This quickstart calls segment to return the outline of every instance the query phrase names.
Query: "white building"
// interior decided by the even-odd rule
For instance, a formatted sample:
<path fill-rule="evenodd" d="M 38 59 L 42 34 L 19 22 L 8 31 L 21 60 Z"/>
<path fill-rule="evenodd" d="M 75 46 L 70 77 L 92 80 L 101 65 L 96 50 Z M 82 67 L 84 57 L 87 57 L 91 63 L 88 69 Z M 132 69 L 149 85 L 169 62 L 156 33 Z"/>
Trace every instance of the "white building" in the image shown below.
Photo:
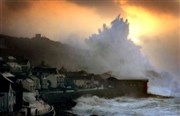
<path fill-rule="evenodd" d="M 28 78 L 22 81 L 23 88 L 29 91 L 35 91 L 35 83 L 32 79 Z"/>
<path fill-rule="evenodd" d="M 5 76 L 4 77 L 1 73 L 0 75 L 0 112 L 13 112 L 13 108 L 16 102 L 14 101 L 16 100 L 15 93 L 12 88 L 12 86 L 13 82 Z"/>
<path fill-rule="evenodd" d="M 65 75 L 59 74 L 50 74 L 46 77 L 50 85 L 49 85 L 51 88 L 64 87 L 65 77 Z"/>
<path fill-rule="evenodd" d="M 13 72 L 21 72 L 22 70 L 22 68 L 18 63 L 14 62 L 7 62 L 7 64 L 10 68 L 10 71 Z"/>
<path fill-rule="evenodd" d="M 38 77 L 34 76 L 30 76 L 30 78 L 34 81 L 35 85 L 35 89 L 37 90 L 41 88 L 40 81 L 40 79 Z"/>
<path fill-rule="evenodd" d="M 48 89 L 48 81 L 46 77 L 41 77 L 41 89 Z"/>

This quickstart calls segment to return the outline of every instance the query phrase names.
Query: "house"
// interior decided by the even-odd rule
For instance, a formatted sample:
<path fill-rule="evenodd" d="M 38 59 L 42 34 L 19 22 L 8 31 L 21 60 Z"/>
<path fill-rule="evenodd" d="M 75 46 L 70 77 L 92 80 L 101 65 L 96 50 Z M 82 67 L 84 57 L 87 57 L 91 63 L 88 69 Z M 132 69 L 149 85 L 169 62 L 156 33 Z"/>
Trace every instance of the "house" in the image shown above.
<path fill-rule="evenodd" d="M 18 59 L 18 64 L 21 66 L 22 72 L 27 74 L 28 75 L 30 71 L 31 65 L 29 60 L 25 58 L 20 58 L 22 59 Z"/>
<path fill-rule="evenodd" d="M 32 71 L 32 75 L 34 75 L 38 77 L 45 77 L 49 75 L 50 74 L 58 74 L 58 70 L 56 68 L 44 67 L 34 67 Z"/>
<path fill-rule="evenodd" d="M 89 78 L 90 88 L 98 88 L 102 86 L 101 82 L 100 84 L 101 78 L 98 76 L 100 75 L 90 74 L 88 76 Z"/>
<path fill-rule="evenodd" d="M 82 70 L 75 72 L 68 72 L 67 74 L 67 78 L 70 78 L 68 79 L 73 80 L 73 82 L 76 87 L 85 89 L 86 88 L 97 88 L 95 87 L 99 86 L 99 81 L 95 79 L 95 78 L 94 74 L 89 74 L 86 72 Z"/>
<path fill-rule="evenodd" d="M 119 86 L 118 83 L 119 80 L 117 78 L 113 77 L 109 77 L 108 79 L 107 77 L 107 83 L 108 83 L 107 87 L 110 88 L 115 88 Z"/>
<path fill-rule="evenodd" d="M 16 79 L 15 76 L 10 73 L 6 73 L 8 72 L 4 73 L 0 73 L 0 102 L 1 100 L 0 105 L 0 111 L 3 112 L 7 112 L 18 111 L 22 108 L 23 100 L 22 98 L 23 94 L 23 88 L 21 82 L 15 82 Z"/>
<path fill-rule="evenodd" d="M 48 89 L 48 85 L 49 86 L 47 78 L 44 76 L 40 78 L 41 88 L 42 89 Z"/>
<path fill-rule="evenodd" d="M 40 79 L 41 90 L 42 89 L 48 89 L 49 85 L 50 87 L 50 82 L 48 81 L 47 76 L 53 74 L 51 75 L 56 74 L 57 74 L 57 69 L 56 68 L 52 68 L 40 66 L 36 67 L 35 66 L 32 70 L 32 75 L 35 76 Z"/>
<path fill-rule="evenodd" d="M 7 65 L 9 66 L 10 70 L 10 72 L 14 73 L 21 72 L 22 72 L 22 67 L 17 63 L 16 58 L 12 56 L 8 56 L 7 59 Z"/>
<path fill-rule="evenodd" d="M 78 71 L 76 72 L 69 72 L 66 74 L 67 78 L 68 81 L 69 79 L 69 82 L 67 83 L 72 84 L 67 86 L 82 88 L 86 88 L 86 82 L 87 78 L 85 78 L 87 74 L 85 71 Z"/>
<path fill-rule="evenodd" d="M 64 88 L 65 76 L 66 75 L 58 74 L 50 74 L 46 77 L 49 83 L 49 87 L 51 88 L 55 88 L 59 87 Z"/>
<path fill-rule="evenodd" d="M 20 65 L 15 62 L 7 62 L 7 63 L 10 68 L 10 72 L 14 73 L 18 72 L 22 72 L 22 69 Z"/>
<path fill-rule="evenodd" d="M 35 77 L 36 75 L 39 79 L 40 77 L 41 87 L 42 89 L 55 88 L 61 87 L 59 88 L 64 88 L 65 84 L 64 85 L 65 81 L 65 75 L 61 74 L 60 75 L 57 69 L 58 68 L 43 67 L 36 67 L 34 68 L 33 69 L 32 73 Z"/>
<path fill-rule="evenodd" d="M 19 84 L 17 83 L 22 84 L 22 88 L 26 91 L 34 91 L 35 89 L 35 82 L 30 78 L 25 75 L 21 74 L 22 73 L 17 74 L 17 72 L 15 75 L 8 72 L 4 72 L 3 74 L 2 72 L 2 75 L 13 81 L 15 84 Z"/>
<path fill-rule="evenodd" d="M 30 78 L 26 78 L 26 79 L 22 81 L 23 89 L 27 90 L 28 91 L 32 91 L 30 92 L 35 91 L 35 82 Z"/>
<path fill-rule="evenodd" d="M 121 79 L 117 79 L 113 77 L 111 77 L 107 79 L 108 83 L 108 84 L 114 88 L 115 88 L 119 90 L 117 91 L 123 95 L 134 96 L 145 96 L 147 95 L 148 83 L 148 79 L 142 78 L 138 78 L 126 77 L 122 78 L 121 76 Z"/>
<path fill-rule="evenodd" d="M 113 77 L 112 72 L 110 71 L 104 73 L 100 74 L 99 75 L 100 79 L 101 79 L 100 83 L 104 85 L 104 87 L 108 87 L 109 86 L 107 80 L 108 78 Z"/>
<path fill-rule="evenodd" d="M 38 90 L 41 88 L 40 79 L 38 77 L 31 75 L 30 78 L 34 81 L 35 85 L 35 89 Z"/>
<path fill-rule="evenodd" d="M 16 104 L 14 106 L 14 110 L 17 111 L 21 109 L 23 104 L 23 98 L 22 100 L 23 92 L 22 79 L 24 78 L 20 77 L 17 77 L 14 75 L 8 72 L 3 72 L 5 73 L 1 73 L 1 76 L 5 78 L 6 79 L 10 80 L 11 82 L 11 86 L 14 92 L 14 94 L 16 97 Z M 6 85 L 5 82 L 1 81 L 0 82 L 0 83 L 3 83 L 2 86 L 3 84 Z M 1 87 L 1 84 L 0 85 Z M 3 90 L 3 87 L 2 88 Z"/>
<path fill-rule="evenodd" d="M 41 38 L 41 34 L 37 34 L 36 33 L 35 38 L 39 38 L 37 39 Z"/>
<path fill-rule="evenodd" d="M 1 74 L 0 75 L 0 112 L 13 112 L 14 110 L 14 106 L 16 103 L 16 99 L 15 92 L 12 88 L 12 85 L 15 83 L 9 79 Z"/>
<path fill-rule="evenodd" d="M 74 78 L 74 83 L 77 87 L 82 88 L 86 88 L 87 84 L 86 86 L 86 80 L 81 78 L 76 78 L 75 80 Z"/>

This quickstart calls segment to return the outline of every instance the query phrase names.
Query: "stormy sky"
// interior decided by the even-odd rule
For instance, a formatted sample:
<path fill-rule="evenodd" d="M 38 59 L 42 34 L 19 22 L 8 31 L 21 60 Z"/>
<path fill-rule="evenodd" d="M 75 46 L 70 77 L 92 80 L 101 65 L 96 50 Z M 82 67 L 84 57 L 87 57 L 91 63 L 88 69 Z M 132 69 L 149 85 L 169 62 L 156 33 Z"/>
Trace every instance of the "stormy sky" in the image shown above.
<path fill-rule="evenodd" d="M 110 24 L 111 21 L 119 14 L 125 18 L 127 18 L 130 24 L 130 31 L 129 38 L 136 44 L 142 46 L 142 53 L 149 58 L 153 65 L 154 65 L 161 70 L 168 70 L 175 74 L 179 76 L 180 74 L 180 8 L 180 4 L 179 0 L 112 0 L 12 0 L 0 0 L 0 33 L 14 36 L 31 37 L 36 33 L 40 33 L 54 40 L 63 41 L 74 36 L 81 39 L 87 38 L 93 33 L 97 33 L 98 28 L 102 27 L 103 23 Z"/>

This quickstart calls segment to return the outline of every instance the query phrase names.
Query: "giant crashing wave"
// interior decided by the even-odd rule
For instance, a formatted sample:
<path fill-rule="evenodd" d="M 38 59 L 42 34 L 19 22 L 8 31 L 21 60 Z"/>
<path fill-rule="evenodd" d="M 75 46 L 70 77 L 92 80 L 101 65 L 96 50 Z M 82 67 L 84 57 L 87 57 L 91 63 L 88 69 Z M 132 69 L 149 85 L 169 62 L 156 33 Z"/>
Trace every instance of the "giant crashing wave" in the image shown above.
<path fill-rule="evenodd" d="M 147 70 L 154 70 L 150 63 L 149 63 L 148 59 L 143 56 L 140 51 L 140 46 L 135 45 L 129 38 L 128 40 L 129 28 L 129 24 L 127 20 L 124 21 L 122 17 L 121 19 L 119 15 L 111 22 L 111 26 L 109 29 L 104 23 L 103 26 L 103 30 L 99 29 L 99 33 L 98 34 L 94 34 L 86 40 L 86 42 L 89 52 L 90 50 L 91 55 L 88 59 L 91 63 L 88 67 L 89 70 L 93 72 L 106 72 L 110 71 L 114 75 L 115 75 L 120 78 L 122 77 L 139 78 L 146 78 L 145 74 Z"/>
<path fill-rule="evenodd" d="M 170 73 L 166 71 L 159 71 L 156 67 L 152 66 L 150 62 L 147 57 L 143 56 L 140 50 L 142 46 L 138 46 L 133 43 L 129 38 L 128 40 L 129 28 L 129 24 L 127 19 L 125 20 L 118 15 L 111 23 L 111 26 L 109 27 L 104 24 L 103 25 L 102 29 L 98 29 L 98 34 L 92 34 L 89 38 L 85 40 L 84 44 L 80 43 L 81 45 L 76 44 L 76 47 L 82 47 L 85 52 L 86 53 L 82 55 L 83 59 L 79 58 L 80 60 L 81 67 L 85 67 L 84 70 L 94 73 L 99 74 L 106 72 L 111 72 L 111 74 L 115 77 L 119 79 L 124 79 L 128 78 L 133 79 L 145 79 L 143 78 L 149 79 L 148 87 L 148 92 L 151 93 L 167 96 L 180 96 L 178 93 L 179 93 L 180 87 L 177 85 L 180 85 L 174 76 Z"/>

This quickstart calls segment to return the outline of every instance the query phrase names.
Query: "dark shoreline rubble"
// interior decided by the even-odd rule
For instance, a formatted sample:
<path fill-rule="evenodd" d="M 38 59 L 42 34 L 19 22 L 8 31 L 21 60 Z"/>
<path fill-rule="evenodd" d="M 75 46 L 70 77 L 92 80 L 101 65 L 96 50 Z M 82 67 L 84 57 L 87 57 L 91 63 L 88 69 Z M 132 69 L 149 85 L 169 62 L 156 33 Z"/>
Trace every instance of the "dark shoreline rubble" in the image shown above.
<path fill-rule="evenodd" d="M 53 104 L 54 108 L 56 112 L 56 115 L 65 116 L 78 116 L 74 114 L 70 112 L 69 112 L 72 108 L 73 107 L 76 105 L 76 102 L 73 100 L 69 98 L 62 98 L 62 100 L 58 102 Z"/>

